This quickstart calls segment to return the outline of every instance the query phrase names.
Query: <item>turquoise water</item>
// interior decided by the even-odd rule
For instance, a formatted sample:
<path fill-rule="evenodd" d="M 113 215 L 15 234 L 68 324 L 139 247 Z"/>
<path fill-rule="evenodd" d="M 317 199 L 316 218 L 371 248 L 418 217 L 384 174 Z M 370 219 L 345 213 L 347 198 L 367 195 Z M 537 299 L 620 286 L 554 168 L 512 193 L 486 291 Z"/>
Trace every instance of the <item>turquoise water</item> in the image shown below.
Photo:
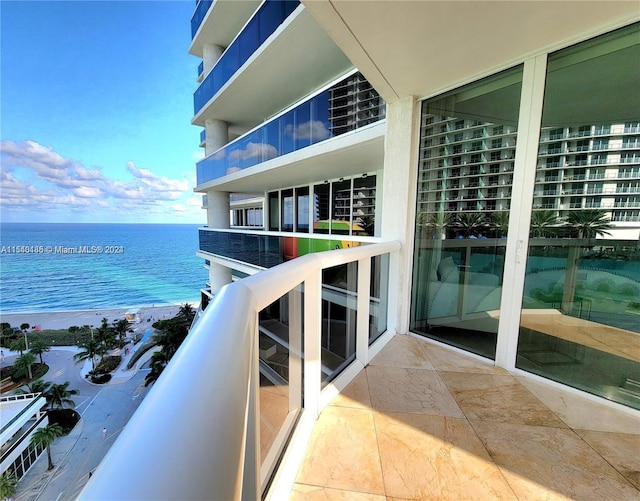
<path fill-rule="evenodd" d="M 207 273 L 203 266 L 203 261 L 195 256 L 198 246 L 198 225 L 107 224 L 2 223 L 0 227 L 0 312 L 80 310 L 98 308 L 112 308 L 181 303 L 199 300 L 199 291 L 207 280 Z M 78 253 L 68 252 L 75 249 Z"/>

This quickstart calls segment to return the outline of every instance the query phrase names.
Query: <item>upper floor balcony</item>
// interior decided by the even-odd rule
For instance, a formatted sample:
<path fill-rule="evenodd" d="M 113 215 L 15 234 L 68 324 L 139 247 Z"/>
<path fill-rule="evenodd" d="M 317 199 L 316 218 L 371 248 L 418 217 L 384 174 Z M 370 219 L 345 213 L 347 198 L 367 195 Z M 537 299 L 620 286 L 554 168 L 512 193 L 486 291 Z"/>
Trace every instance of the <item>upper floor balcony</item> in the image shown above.
<path fill-rule="evenodd" d="M 344 91 L 345 87 L 351 88 L 350 94 L 356 102 L 359 98 L 358 83 L 363 79 L 358 72 L 345 78 L 304 102 L 223 147 L 197 163 L 197 187 L 223 178 L 234 179 L 244 170 L 291 153 L 298 152 L 318 143 L 363 129 L 384 119 L 385 115 L 385 103 L 380 97 L 376 108 L 371 108 L 366 116 L 361 115 L 356 106 L 339 114 L 335 113 L 332 106 L 335 94 Z M 363 171 L 374 170 L 373 166 L 382 164 L 382 140 L 383 130 L 365 132 L 358 141 L 346 138 L 345 144 L 352 146 L 354 142 L 363 142 L 361 155 L 351 150 L 353 156 L 349 163 L 360 168 L 372 161 L 371 154 L 378 158 Z M 332 177 L 330 171 L 335 169 L 337 177 L 350 174 L 348 166 L 334 161 L 334 167 L 328 167 L 322 172 L 321 177 L 328 178 Z M 290 180 L 288 186 L 299 182 L 308 174 L 298 172 Z M 379 144 L 376 149 L 366 145 L 371 140 Z M 304 167 L 293 167 L 297 172 Z M 272 186 L 282 188 L 285 184 Z M 234 191 L 240 190 L 237 186 Z"/>
<path fill-rule="evenodd" d="M 272 0 L 264 3 L 233 42 L 228 46 L 218 61 L 205 78 L 194 94 L 194 114 L 198 113 L 202 108 L 229 80 L 236 72 L 293 12 L 299 5 L 299 1 L 283 0 Z"/>
<path fill-rule="evenodd" d="M 216 64 L 205 76 L 203 81 L 194 94 L 194 116 L 192 124 L 204 126 L 209 118 L 226 122 L 231 136 L 239 136 L 290 106 L 304 97 L 312 94 L 338 77 L 353 69 L 353 65 L 315 21 L 309 12 L 297 2 L 265 2 L 234 41 L 229 45 Z"/>

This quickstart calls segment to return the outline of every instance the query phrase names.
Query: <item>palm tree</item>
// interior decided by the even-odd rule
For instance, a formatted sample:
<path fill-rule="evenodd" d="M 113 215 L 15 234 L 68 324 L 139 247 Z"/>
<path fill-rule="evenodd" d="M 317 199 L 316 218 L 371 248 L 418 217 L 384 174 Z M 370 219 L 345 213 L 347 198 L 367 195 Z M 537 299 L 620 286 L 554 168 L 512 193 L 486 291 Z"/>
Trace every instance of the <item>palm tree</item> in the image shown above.
<path fill-rule="evenodd" d="M 167 363 L 167 359 L 165 354 L 161 351 L 156 351 L 151 358 L 150 371 L 145 377 L 144 383 L 145 387 L 148 386 L 156 381 L 164 369 Z"/>
<path fill-rule="evenodd" d="M 560 223 L 560 221 L 556 212 L 552 210 L 537 210 L 532 213 L 531 222 L 531 231 L 533 237 L 541 238 L 550 236 L 553 228 L 557 228 Z"/>
<path fill-rule="evenodd" d="M 19 351 L 21 356 L 22 355 L 26 349 L 26 343 L 25 338 L 21 337 L 16 339 L 15 339 L 10 343 L 8 348 L 12 351 Z"/>
<path fill-rule="evenodd" d="M 27 373 L 29 379 L 32 379 L 32 373 L 31 366 L 36 360 L 35 355 L 29 352 L 26 352 L 18 357 L 14 363 L 15 375 L 18 376 Z"/>
<path fill-rule="evenodd" d="M 186 303 L 180 307 L 177 317 L 184 319 L 189 326 L 194 319 L 196 313 L 192 305 Z"/>
<path fill-rule="evenodd" d="M 28 323 L 22 323 L 20 327 L 21 330 L 26 333 L 26 331 L 30 328 L 30 324 Z"/>
<path fill-rule="evenodd" d="M 61 384 L 52 384 L 46 395 L 51 409 L 55 408 L 64 408 L 66 404 L 70 408 L 75 408 L 75 402 L 70 397 L 78 394 L 78 390 L 68 390 L 69 381 Z"/>
<path fill-rule="evenodd" d="M 51 385 L 51 383 L 39 378 L 31 382 L 16 390 L 15 393 L 19 394 L 42 393 L 45 398 L 49 389 Z"/>
<path fill-rule="evenodd" d="M 103 345 L 99 341 L 92 338 L 78 345 L 80 348 L 85 350 L 74 355 L 74 360 L 77 362 L 86 361 L 84 360 L 90 359 L 92 363 L 92 367 L 95 371 L 95 356 L 99 354 L 104 353 L 104 349 Z"/>
<path fill-rule="evenodd" d="M 30 348 L 30 352 L 37 356 L 39 356 L 41 364 L 44 364 L 43 359 L 43 353 L 50 351 L 50 345 L 41 339 L 37 339 L 32 341 Z"/>
<path fill-rule="evenodd" d="M 506 236 L 508 232 L 509 220 L 509 212 L 505 211 L 496 211 L 491 214 L 491 220 L 490 224 L 495 230 L 498 237 Z"/>
<path fill-rule="evenodd" d="M 50 424 L 45 427 L 38 428 L 31 436 L 31 444 L 37 447 L 46 447 L 48 458 L 48 470 L 54 469 L 54 465 L 52 461 L 50 446 L 56 439 L 64 434 L 63 428 L 57 424 Z"/>
<path fill-rule="evenodd" d="M 436 213 L 429 213 L 423 212 L 419 214 L 416 220 L 417 226 L 425 231 L 425 235 L 437 238 L 440 238 L 445 229 L 453 223 L 454 219 L 451 212 L 440 211 Z"/>
<path fill-rule="evenodd" d="M 605 211 L 598 209 L 586 209 L 578 211 L 571 212 L 566 219 L 567 225 L 571 227 L 574 231 L 574 235 L 578 238 L 595 238 L 596 236 L 611 235 L 607 230 L 613 227 Z"/>
<path fill-rule="evenodd" d="M 7 470 L 0 475 L 0 498 L 4 500 L 11 499 L 15 492 L 17 487 L 18 481 L 15 475 L 12 470 Z"/>
<path fill-rule="evenodd" d="M 130 329 L 130 325 L 131 325 L 129 321 L 125 319 L 121 319 L 113 322 L 113 326 L 112 328 L 117 337 L 119 342 L 122 344 L 124 338 L 126 334 Z"/>
<path fill-rule="evenodd" d="M 478 212 L 464 212 L 456 217 L 452 226 L 459 230 L 466 237 L 480 233 L 482 229 L 486 227 L 487 224 L 482 213 Z"/>

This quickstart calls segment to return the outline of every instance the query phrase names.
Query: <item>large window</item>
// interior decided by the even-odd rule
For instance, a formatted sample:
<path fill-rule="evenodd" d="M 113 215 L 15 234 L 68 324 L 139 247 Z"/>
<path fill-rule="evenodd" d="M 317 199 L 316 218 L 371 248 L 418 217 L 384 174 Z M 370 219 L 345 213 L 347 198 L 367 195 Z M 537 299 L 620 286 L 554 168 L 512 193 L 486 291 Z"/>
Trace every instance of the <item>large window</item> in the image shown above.
<path fill-rule="evenodd" d="M 640 312 L 640 250 L 637 239 L 626 241 L 615 237 L 621 231 L 614 223 L 625 221 L 615 209 L 628 207 L 629 198 L 613 197 L 610 188 L 603 193 L 587 190 L 595 196 L 574 199 L 568 204 L 563 201 L 551 210 L 532 210 L 531 233 L 533 237 L 529 242 L 516 363 L 516 367 L 640 409 L 640 331 L 638 319 Z M 561 131 L 563 137 L 606 135 L 611 137 L 593 139 L 593 150 L 621 145 L 628 123 L 640 118 L 640 98 L 638 92 L 640 50 L 638 24 L 549 55 L 543 105 L 541 143 L 545 141 L 546 130 Z M 629 162 L 626 155 L 604 155 L 595 153 L 590 156 L 591 165 Z M 563 191 L 573 193 L 582 192 L 582 183 L 563 184 Z M 587 153 L 574 156 L 574 165 L 587 163 Z M 584 175 L 574 169 L 569 174 L 570 180 L 583 179 Z M 614 170 L 604 175 L 615 179 Z"/>
<path fill-rule="evenodd" d="M 502 285 L 509 205 L 513 178 L 513 161 L 523 68 L 519 67 L 422 103 L 422 144 L 431 144 L 430 138 L 444 139 L 451 154 L 444 154 L 444 167 L 439 162 L 433 147 L 425 146 L 422 150 L 419 176 L 412 300 L 411 329 L 419 333 L 490 358 L 495 356 L 499 309 Z M 446 180 L 461 177 L 459 183 L 446 182 L 432 186 L 429 181 L 441 178 Z M 488 204 L 484 199 L 498 195 L 498 188 L 490 189 L 495 184 L 500 186 L 500 198 Z M 478 137 L 486 137 L 488 141 L 473 141 Z M 468 189 L 457 191 L 458 184 Z M 456 151 L 462 151 L 461 155 L 452 156 Z"/>
<path fill-rule="evenodd" d="M 291 188 L 269 193 L 270 221 L 269 230 L 292 231 L 306 233 L 310 232 L 310 222 L 312 233 L 337 235 L 366 236 L 374 236 L 376 231 L 375 209 L 376 205 L 376 174 L 364 174 L 356 178 L 344 178 L 315 185 Z"/>
<path fill-rule="evenodd" d="M 640 409 L 640 281 L 639 212 L 640 173 L 637 169 L 640 107 L 637 83 L 640 79 L 640 25 L 635 24 L 549 55 L 527 60 L 526 83 L 519 67 L 423 102 L 420 144 L 411 321 L 412 331 L 492 359 L 509 369 L 515 367 Z M 515 133 L 519 119 L 540 135 Z M 516 192 L 528 195 L 512 200 Z M 537 64 L 546 59 L 547 68 Z"/>

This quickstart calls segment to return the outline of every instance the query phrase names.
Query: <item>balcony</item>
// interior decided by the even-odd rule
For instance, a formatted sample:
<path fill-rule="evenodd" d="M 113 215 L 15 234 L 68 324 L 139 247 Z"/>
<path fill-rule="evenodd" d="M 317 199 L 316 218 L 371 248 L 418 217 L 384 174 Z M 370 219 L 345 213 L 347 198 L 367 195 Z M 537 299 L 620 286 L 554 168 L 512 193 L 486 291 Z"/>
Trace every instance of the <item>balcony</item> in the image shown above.
<path fill-rule="evenodd" d="M 298 6 L 300 2 L 287 0 L 272 0 L 263 4 L 236 39 L 225 51 L 214 67 L 209 73 L 194 94 L 194 114 L 198 113 L 207 102 L 219 91 L 236 72 L 254 53 L 264 42 L 291 14 Z M 202 0 L 198 6 L 206 2 Z"/>
<path fill-rule="evenodd" d="M 368 126 L 384 118 L 385 104 L 381 101 L 376 113 L 365 120 L 359 120 L 355 111 L 349 114 L 344 114 L 337 119 L 332 120 L 329 116 L 333 91 L 343 86 L 349 77 L 292 109 L 228 144 L 197 163 L 197 185 L 201 185 L 230 175 L 260 164 L 303 149 L 316 144 Z M 338 169 L 345 166 L 333 161 Z M 322 174 L 323 178 L 330 177 L 328 171 Z M 341 169 L 339 178 L 345 175 L 345 171 Z"/>
<path fill-rule="evenodd" d="M 188 338 L 140 406 L 81 495 L 82 499 L 259 499 L 268 488 L 268 499 L 308 499 L 312 491 L 347 500 L 366 495 L 402 499 L 566 498 L 629 499 L 637 498 L 637 411 L 605 405 L 599 400 L 532 377 L 498 368 L 487 360 L 459 353 L 413 336 L 393 335 L 395 319 L 390 319 L 387 333 L 372 333 L 370 316 L 376 316 L 375 326 L 385 325 L 379 313 L 395 309 L 380 295 L 371 294 L 372 285 L 396 274 L 399 243 L 391 242 L 306 256 L 223 288 L 194 326 Z M 322 335 L 324 301 L 361 313 L 352 319 L 353 351 L 338 375 L 331 371 Z M 325 273 L 346 264 L 356 269 L 341 276 L 352 286 L 325 285 Z M 582 333 L 587 321 L 572 317 L 562 328 L 563 336 Z M 264 321 L 262 313 L 275 305 L 289 328 Z M 387 274 L 373 260 L 388 254 L 390 263 Z M 602 341 L 607 350 L 618 347 Z M 281 446 L 290 439 L 287 454 Z"/>

